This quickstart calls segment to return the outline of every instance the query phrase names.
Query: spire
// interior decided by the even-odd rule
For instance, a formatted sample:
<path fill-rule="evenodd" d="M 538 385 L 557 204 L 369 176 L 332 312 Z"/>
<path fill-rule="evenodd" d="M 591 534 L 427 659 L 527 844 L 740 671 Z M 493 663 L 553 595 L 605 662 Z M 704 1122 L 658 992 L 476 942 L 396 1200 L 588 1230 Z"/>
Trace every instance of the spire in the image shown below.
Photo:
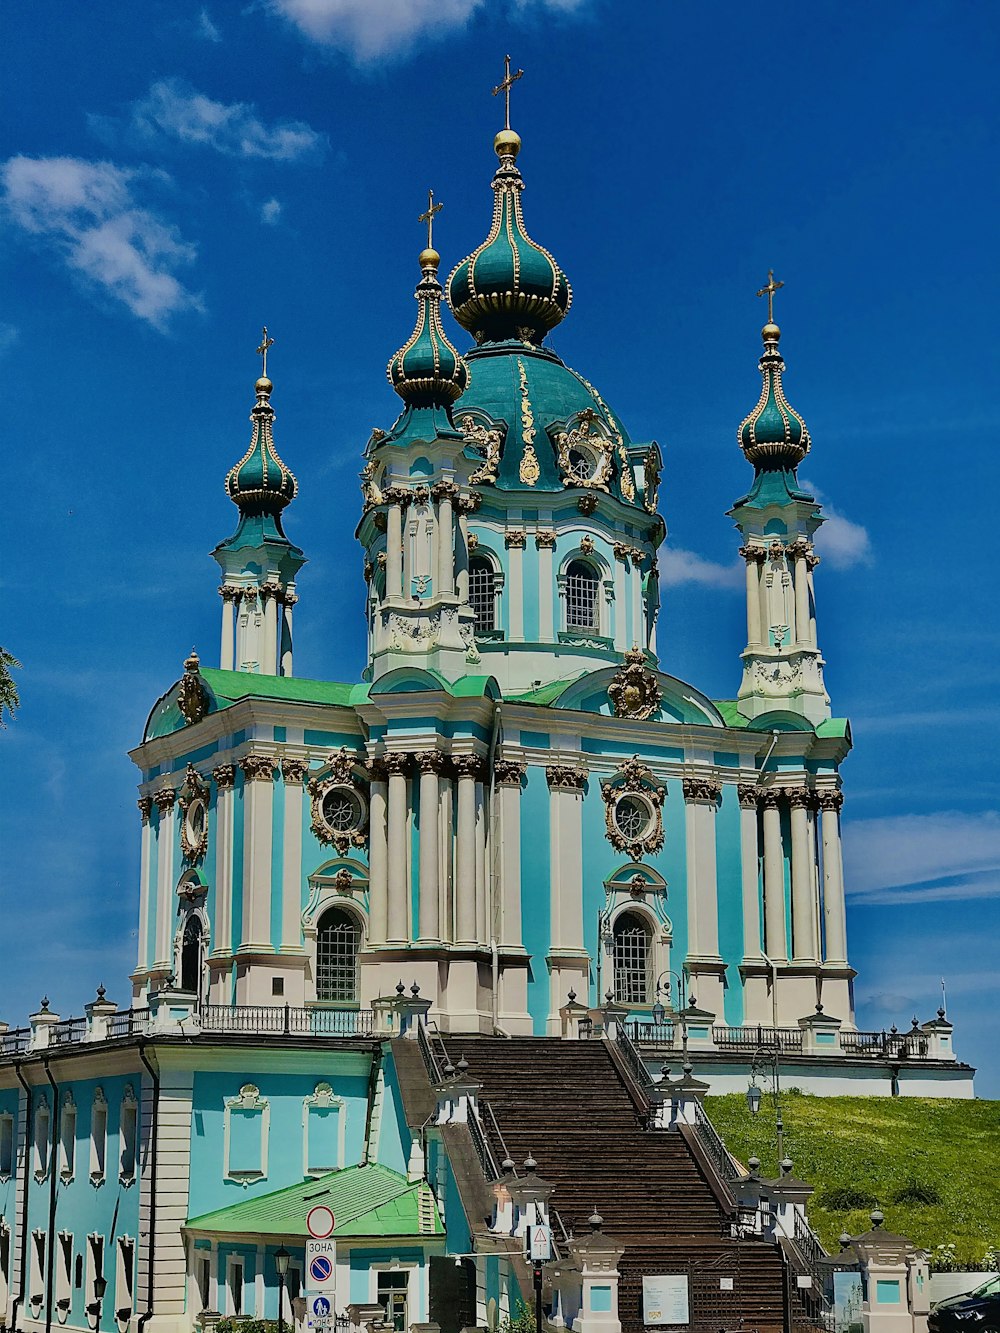
<path fill-rule="evenodd" d="M 781 332 L 773 317 L 773 297 L 785 283 L 775 280 L 771 269 L 767 285 L 757 292 L 758 297 L 768 296 L 768 319 L 762 330 L 764 350 L 758 364 L 763 380 L 761 395 L 756 406 L 740 425 L 738 435 L 741 448 L 758 473 L 765 471 L 794 471 L 811 449 L 811 439 L 804 421 L 791 407 L 785 397 L 781 379 L 786 366 L 778 349 Z"/>
<path fill-rule="evenodd" d="M 458 399 L 468 384 L 469 375 L 467 365 L 446 337 L 441 320 L 441 300 L 443 291 L 437 277 L 440 256 L 433 246 L 433 220 L 444 205 L 434 203 L 433 191 L 428 191 L 428 209 L 418 220 L 427 224 L 427 246 L 418 256 L 422 277 L 415 290 L 418 312 L 415 328 L 409 340 L 390 360 L 387 369 L 388 381 L 408 406 L 447 407 Z"/>
<path fill-rule="evenodd" d="M 241 515 L 270 515 L 274 520 L 278 533 L 282 536 L 280 514 L 297 494 L 297 484 L 293 475 L 278 455 L 273 438 L 274 411 L 270 404 L 270 396 L 273 389 L 272 381 L 267 377 L 267 352 L 273 344 L 265 325 L 257 352 L 262 358 L 262 373 L 255 383 L 256 403 L 250 414 L 253 430 L 251 441 L 246 453 L 227 475 L 225 483 L 228 494 L 240 510 Z"/>
<path fill-rule="evenodd" d="M 511 75 L 508 55 L 504 80 L 492 92 L 505 95 L 505 128 L 495 136 L 494 147 L 500 163 L 492 182 L 495 197 L 492 229 L 484 242 L 452 271 L 447 283 L 448 302 L 457 321 L 480 342 L 514 339 L 538 344 L 564 318 L 572 299 L 570 283 L 552 255 L 527 235 L 520 202 L 525 183 L 515 162 L 521 147 L 521 137 L 510 128 L 509 106 L 511 86 L 524 75 L 521 69 Z"/>

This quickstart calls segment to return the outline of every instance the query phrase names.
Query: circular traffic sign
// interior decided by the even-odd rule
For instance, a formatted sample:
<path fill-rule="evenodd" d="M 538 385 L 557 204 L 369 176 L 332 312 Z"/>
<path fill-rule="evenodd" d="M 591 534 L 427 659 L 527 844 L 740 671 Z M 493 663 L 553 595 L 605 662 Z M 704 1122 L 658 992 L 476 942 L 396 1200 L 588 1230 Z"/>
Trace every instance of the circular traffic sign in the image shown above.
<path fill-rule="evenodd" d="M 335 1228 L 335 1218 L 331 1209 L 324 1205 L 317 1205 L 310 1209 L 307 1215 L 306 1222 L 308 1232 L 314 1239 L 325 1239 L 331 1236 Z"/>
<path fill-rule="evenodd" d="M 325 1255 L 320 1255 L 313 1258 L 310 1263 L 309 1270 L 310 1277 L 318 1284 L 322 1285 L 329 1281 L 333 1273 L 333 1265 L 330 1259 Z"/>

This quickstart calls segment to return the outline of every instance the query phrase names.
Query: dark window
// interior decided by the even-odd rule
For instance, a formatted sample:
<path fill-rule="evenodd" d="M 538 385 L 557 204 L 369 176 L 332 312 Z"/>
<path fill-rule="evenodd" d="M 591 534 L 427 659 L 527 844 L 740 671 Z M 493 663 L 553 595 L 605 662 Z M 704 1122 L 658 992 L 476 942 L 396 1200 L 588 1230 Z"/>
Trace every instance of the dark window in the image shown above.
<path fill-rule="evenodd" d="M 182 939 L 181 956 L 181 989 L 199 994 L 202 968 L 202 925 L 200 917 L 192 913 L 185 922 Z"/>
<path fill-rule="evenodd" d="M 353 1002 L 357 1000 L 357 962 L 360 945 L 360 931 L 355 919 L 340 909 L 332 908 L 321 917 L 317 935 L 317 1000 L 334 1002 Z"/>
<path fill-rule="evenodd" d="M 476 616 L 475 626 L 477 630 L 492 630 L 496 628 L 496 610 L 495 577 L 492 565 L 485 559 L 481 557 L 471 560 L 469 572 L 469 602 Z"/>
<path fill-rule="evenodd" d="M 567 628 L 595 630 L 599 629 L 599 617 L 598 602 L 599 580 L 591 566 L 582 561 L 574 561 L 569 565 L 566 575 L 566 618 Z"/>
<path fill-rule="evenodd" d="M 625 912 L 616 920 L 613 931 L 614 950 L 615 997 L 620 1004 L 647 1004 L 650 990 L 649 969 L 651 946 L 650 931 L 642 918 L 631 912 Z"/>

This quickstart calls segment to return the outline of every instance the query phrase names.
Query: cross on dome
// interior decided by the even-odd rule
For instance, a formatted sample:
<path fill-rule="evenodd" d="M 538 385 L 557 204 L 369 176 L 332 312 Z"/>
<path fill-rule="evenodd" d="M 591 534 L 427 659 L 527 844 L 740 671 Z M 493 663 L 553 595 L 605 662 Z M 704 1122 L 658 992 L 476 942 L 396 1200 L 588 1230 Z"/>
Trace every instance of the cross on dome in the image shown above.
<path fill-rule="evenodd" d="M 505 57 L 505 78 L 492 91 L 493 97 L 503 92 L 505 96 L 505 130 L 510 131 L 510 90 L 514 83 L 523 77 L 524 73 L 522 68 L 511 74 L 511 58 L 508 53 Z"/>
<path fill-rule="evenodd" d="M 274 343 L 274 338 L 269 338 L 266 324 L 262 329 L 262 337 L 261 342 L 256 351 L 262 358 L 262 368 L 261 377 L 267 379 L 267 352 Z"/>
<path fill-rule="evenodd" d="M 768 323 L 773 325 L 773 299 L 775 292 L 784 286 L 784 281 L 774 279 L 774 270 L 770 268 L 768 276 L 768 283 L 763 287 L 757 291 L 758 298 L 767 295 L 768 301 Z"/>
<path fill-rule="evenodd" d="M 419 216 L 418 221 L 427 225 L 427 250 L 433 249 L 433 238 L 432 233 L 434 217 L 444 208 L 443 202 L 434 203 L 433 189 L 428 189 L 428 209 Z"/>

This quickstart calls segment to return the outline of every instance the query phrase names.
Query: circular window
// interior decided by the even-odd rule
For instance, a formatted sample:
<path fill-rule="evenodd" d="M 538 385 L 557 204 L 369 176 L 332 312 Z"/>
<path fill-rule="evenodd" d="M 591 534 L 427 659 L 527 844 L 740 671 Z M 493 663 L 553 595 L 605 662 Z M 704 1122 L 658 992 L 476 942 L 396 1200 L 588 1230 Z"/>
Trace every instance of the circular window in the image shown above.
<path fill-rule="evenodd" d="M 194 841 L 200 839 L 205 829 L 206 813 L 204 802 L 197 798 L 189 805 L 186 816 L 187 829 L 190 838 Z"/>
<path fill-rule="evenodd" d="M 615 825 L 624 838 L 631 840 L 640 839 L 647 833 L 651 822 L 651 813 L 646 803 L 639 797 L 629 795 L 621 797 L 615 806 L 614 817 Z"/>
<path fill-rule="evenodd" d="M 570 447 L 568 452 L 569 474 L 574 478 L 580 481 L 587 481 L 592 479 L 597 467 L 597 459 L 591 451 L 578 446 Z"/>
<path fill-rule="evenodd" d="M 347 788 L 335 787 L 324 795 L 322 802 L 322 812 L 324 820 L 332 832 L 350 832 L 360 827 L 364 817 L 364 809 L 358 796 Z"/>

